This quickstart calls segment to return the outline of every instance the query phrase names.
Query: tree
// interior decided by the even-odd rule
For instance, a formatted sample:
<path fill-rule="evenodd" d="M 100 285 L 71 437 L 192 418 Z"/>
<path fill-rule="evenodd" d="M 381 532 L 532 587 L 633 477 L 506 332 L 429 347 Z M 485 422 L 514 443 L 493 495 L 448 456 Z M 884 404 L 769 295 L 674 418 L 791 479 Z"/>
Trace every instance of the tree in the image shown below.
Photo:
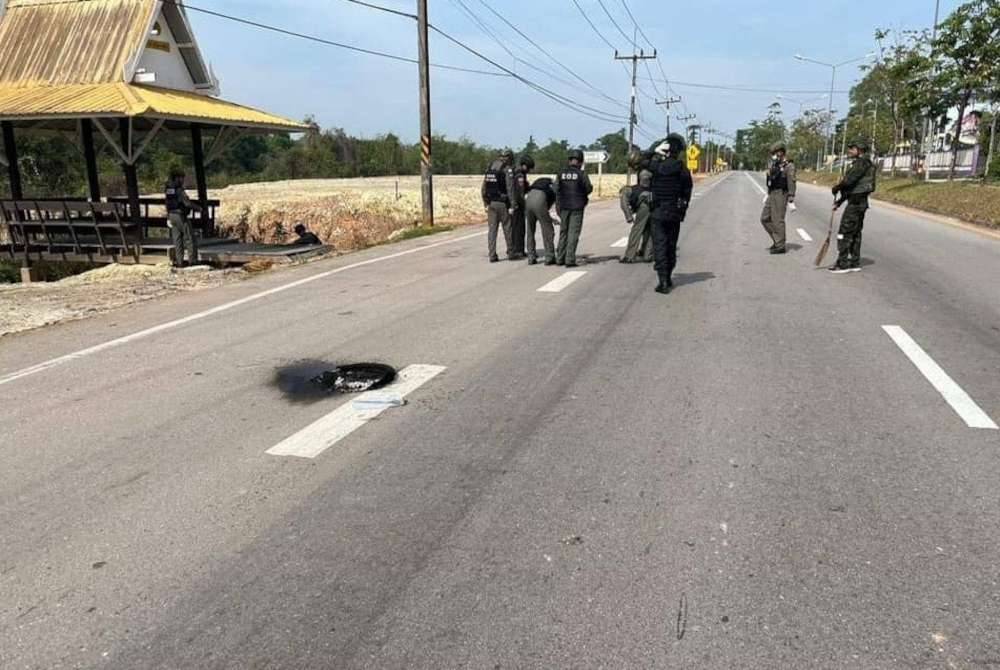
<path fill-rule="evenodd" d="M 933 44 L 937 73 L 935 78 L 944 101 L 958 108 L 958 127 L 952 138 L 949 180 L 954 178 L 961 137 L 961 125 L 974 95 L 981 92 L 988 97 L 994 96 L 1000 77 L 1000 5 L 994 0 L 973 0 L 960 6 L 941 24 L 939 35 Z"/>

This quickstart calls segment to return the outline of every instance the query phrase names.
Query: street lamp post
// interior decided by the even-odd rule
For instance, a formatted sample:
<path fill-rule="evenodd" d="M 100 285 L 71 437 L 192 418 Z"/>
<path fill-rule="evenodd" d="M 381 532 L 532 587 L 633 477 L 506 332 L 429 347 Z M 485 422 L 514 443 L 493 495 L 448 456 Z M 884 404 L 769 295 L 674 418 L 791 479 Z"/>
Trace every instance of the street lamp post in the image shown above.
<path fill-rule="evenodd" d="M 831 80 L 828 105 L 828 117 L 832 114 L 832 105 L 836 74 L 838 68 L 849 64 L 867 59 L 875 55 L 873 52 L 860 57 L 847 60 L 836 64 L 823 62 L 796 53 L 795 59 L 806 62 L 809 62 L 831 68 Z M 832 125 L 832 118 L 828 118 L 828 141 L 832 144 L 832 137 L 829 130 Z M 824 145 L 824 151 L 827 151 L 827 142 Z M 836 147 L 830 146 L 831 150 Z"/>

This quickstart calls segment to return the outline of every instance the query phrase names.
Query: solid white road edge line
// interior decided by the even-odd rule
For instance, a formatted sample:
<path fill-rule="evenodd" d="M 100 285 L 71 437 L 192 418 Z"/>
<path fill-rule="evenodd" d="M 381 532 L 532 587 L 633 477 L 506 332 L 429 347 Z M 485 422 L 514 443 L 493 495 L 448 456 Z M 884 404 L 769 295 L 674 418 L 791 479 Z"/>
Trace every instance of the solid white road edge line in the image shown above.
<path fill-rule="evenodd" d="M 802 228 L 797 228 L 797 232 L 802 239 L 807 242 L 812 242 L 813 238 Z"/>
<path fill-rule="evenodd" d="M 291 456 L 310 459 L 315 458 L 332 446 L 385 411 L 386 407 L 366 409 L 355 409 L 354 401 L 370 399 L 389 394 L 405 397 L 445 370 L 443 366 L 416 364 L 408 366 L 399 372 L 397 380 L 382 389 L 359 394 L 328 414 L 296 433 L 266 451 L 267 454 L 277 456 Z"/>
<path fill-rule="evenodd" d="M 767 191 L 751 176 L 749 172 L 744 172 L 744 174 L 747 178 L 755 187 L 762 195 L 767 196 Z"/>
<path fill-rule="evenodd" d="M 612 248 L 623 248 L 627 247 L 628 237 L 626 236 L 618 240 L 611 245 Z"/>
<path fill-rule="evenodd" d="M 931 384 L 944 398 L 966 423 L 970 428 L 998 429 L 997 425 L 972 399 L 899 325 L 883 325 L 883 329 Z"/>
<path fill-rule="evenodd" d="M 57 366 L 145 338 L 234 308 L 273 295 L 337 274 L 353 269 L 401 257 L 438 247 L 453 244 L 484 235 L 484 231 L 449 240 L 438 242 L 340 267 L 313 275 L 199 312 L 167 322 L 121 337 L 0 376 L 0 385 L 4 385 L 25 377 L 36 374 Z"/>
<path fill-rule="evenodd" d="M 540 292 L 555 293 L 560 292 L 586 274 L 586 271 L 568 271 L 536 290 Z"/>

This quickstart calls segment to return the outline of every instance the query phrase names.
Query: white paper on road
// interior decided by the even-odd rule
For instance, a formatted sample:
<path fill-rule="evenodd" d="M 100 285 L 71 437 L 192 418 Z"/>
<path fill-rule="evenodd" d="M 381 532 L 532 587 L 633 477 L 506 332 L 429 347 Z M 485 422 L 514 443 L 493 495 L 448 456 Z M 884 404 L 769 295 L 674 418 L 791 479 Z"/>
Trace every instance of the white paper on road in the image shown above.
<path fill-rule="evenodd" d="M 628 237 L 623 237 L 618 240 L 611 245 L 612 248 L 623 248 L 627 247 Z"/>
<path fill-rule="evenodd" d="M 975 402 L 899 325 L 884 325 L 883 329 L 931 384 L 944 398 L 966 423 L 970 428 L 998 429 L 997 425 Z"/>
<path fill-rule="evenodd" d="M 568 271 L 558 277 L 537 290 L 539 292 L 544 292 L 555 293 L 560 292 L 586 274 L 586 271 Z"/>
<path fill-rule="evenodd" d="M 355 402 L 363 406 L 369 400 L 375 401 L 388 395 L 403 398 L 446 369 L 442 366 L 415 364 L 407 367 L 400 371 L 396 381 L 382 389 L 361 394 L 353 401 L 346 402 L 325 416 L 266 451 L 268 455 L 314 458 L 389 408 L 387 403 L 372 402 L 372 407 L 367 409 L 355 408 Z"/>

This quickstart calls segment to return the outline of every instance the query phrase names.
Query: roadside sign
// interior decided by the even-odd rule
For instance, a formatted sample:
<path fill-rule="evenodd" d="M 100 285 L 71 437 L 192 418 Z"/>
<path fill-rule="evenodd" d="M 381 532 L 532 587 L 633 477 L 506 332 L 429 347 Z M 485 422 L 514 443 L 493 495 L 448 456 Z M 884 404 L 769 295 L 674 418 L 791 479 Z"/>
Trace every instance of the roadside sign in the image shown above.
<path fill-rule="evenodd" d="M 604 150 L 599 150 L 595 151 L 584 151 L 584 163 L 590 163 L 603 164 L 607 162 L 609 158 L 608 152 Z"/>
<path fill-rule="evenodd" d="M 696 144 L 691 144 L 687 150 L 687 157 L 689 161 L 697 161 L 700 156 L 701 152 L 700 148 Z"/>
<path fill-rule="evenodd" d="M 699 163 L 698 159 L 689 159 L 687 162 L 687 166 L 690 172 L 697 172 L 699 167 Z"/>

